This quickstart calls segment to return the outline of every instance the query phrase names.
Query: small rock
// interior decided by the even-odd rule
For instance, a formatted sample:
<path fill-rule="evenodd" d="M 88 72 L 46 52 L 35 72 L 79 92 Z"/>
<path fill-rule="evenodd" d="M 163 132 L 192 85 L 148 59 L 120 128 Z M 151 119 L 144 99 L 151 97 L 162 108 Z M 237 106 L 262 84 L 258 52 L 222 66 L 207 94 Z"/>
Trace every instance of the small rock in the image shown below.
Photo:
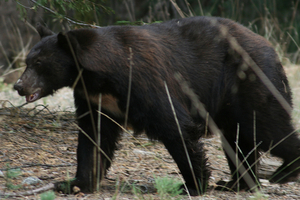
<path fill-rule="evenodd" d="M 4 175 L 2 171 L 0 169 L 0 177 L 4 177 Z"/>
<path fill-rule="evenodd" d="M 29 177 L 25 178 L 22 182 L 22 185 L 26 187 L 27 186 L 35 186 L 43 183 L 39 178 L 35 177 Z"/>
<path fill-rule="evenodd" d="M 148 155 L 155 155 L 155 153 L 147 151 L 140 150 L 136 149 L 135 150 L 134 148 L 133 153 L 137 154 Z"/>
<path fill-rule="evenodd" d="M 270 182 L 266 179 L 259 179 L 261 184 L 261 185 L 266 187 L 270 185 Z"/>
<path fill-rule="evenodd" d="M 73 192 L 76 194 L 80 192 L 80 188 L 76 186 L 73 187 Z"/>

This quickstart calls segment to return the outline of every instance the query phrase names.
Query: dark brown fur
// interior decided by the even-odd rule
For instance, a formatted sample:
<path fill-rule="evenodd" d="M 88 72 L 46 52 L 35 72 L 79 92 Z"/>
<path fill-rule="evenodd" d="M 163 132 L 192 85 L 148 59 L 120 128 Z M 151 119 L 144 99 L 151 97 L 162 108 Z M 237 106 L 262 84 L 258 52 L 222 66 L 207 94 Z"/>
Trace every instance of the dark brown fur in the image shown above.
<path fill-rule="evenodd" d="M 268 151 L 271 145 L 276 143 L 295 130 L 291 124 L 291 117 L 253 71 L 245 57 L 228 41 L 233 37 L 243 49 L 254 61 L 274 85 L 289 105 L 292 105 L 290 88 L 283 69 L 273 48 L 265 39 L 229 19 L 204 17 L 196 17 L 186 19 L 174 20 L 165 23 L 140 26 L 113 26 L 97 29 L 82 29 L 56 34 L 42 27 L 38 28 L 42 39 L 31 51 L 27 58 L 27 68 L 15 86 L 20 95 L 25 95 L 30 102 L 48 95 L 65 86 L 74 87 L 74 95 L 79 127 L 96 141 L 99 93 L 104 97 L 102 111 L 120 123 L 124 123 L 126 110 L 130 67 L 132 67 L 131 91 L 128 118 L 128 122 L 136 133 L 145 132 L 149 138 L 159 140 L 164 144 L 176 162 L 185 180 L 189 191 L 193 196 L 206 191 L 210 174 L 202 143 L 197 141 L 204 133 L 205 121 L 199 114 L 189 97 L 173 75 L 178 72 L 188 83 L 190 88 L 204 105 L 209 114 L 223 133 L 234 151 L 237 141 L 242 152 L 238 154 L 241 161 L 247 156 L 246 170 L 259 157 L 254 150 L 254 125 L 256 129 L 256 143 L 259 151 Z M 93 143 L 80 131 L 77 154 L 78 164 L 76 179 L 71 182 L 70 186 L 79 186 L 82 191 L 94 191 L 96 186 L 96 175 L 105 173 L 111 163 L 102 153 L 96 152 L 100 155 L 101 170 L 95 174 L 93 170 L 95 166 L 94 156 L 95 150 Z M 299 157 L 300 142 L 296 134 L 292 135 L 272 149 L 271 153 L 283 159 L 284 163 L 270 181 L 284 183 L 297 176 L 299 172 L 300 161 L 296 160 L 293 164 L 287 165 Z M 112 160 L 121 129 L 113 122 L 102 115 L 101 120 L 101 148 Z M 194 180 L 165 89 L 166 81 L 192 165 L 197 184 Z M 233 180 L 227 186 L 237 190 L 235 183 L 241 175 L 236 173 L 235 161 L 230 159 L 225 149 Z M 71 192 L 66 182 L 55 184 L 58 191 Z M 252 165 L 250 176 L 256 182 L 256 165 Z M 243 177 L 239 182 L 240 189 L 249 188 Z M 235 139 L 239 125 L 239 142 Z M 74 84 L 75 80 L 82 71 L 81 78 Z M 218 182 L 222 187 L 226 182 Z M 223 27 L 227 30 L 223 35 Z"/>

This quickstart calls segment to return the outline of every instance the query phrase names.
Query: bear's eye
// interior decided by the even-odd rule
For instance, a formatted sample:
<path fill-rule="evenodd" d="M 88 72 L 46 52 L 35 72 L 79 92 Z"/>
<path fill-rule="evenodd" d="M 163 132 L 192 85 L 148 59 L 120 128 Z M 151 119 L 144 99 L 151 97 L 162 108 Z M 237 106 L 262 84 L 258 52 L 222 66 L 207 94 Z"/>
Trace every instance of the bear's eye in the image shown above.
<path fill-rule="evenodd" d="M 39 67 L 40 65 L 41 67 L 41 61 L 39 60 L 35 62 L 35 66 Z"/>

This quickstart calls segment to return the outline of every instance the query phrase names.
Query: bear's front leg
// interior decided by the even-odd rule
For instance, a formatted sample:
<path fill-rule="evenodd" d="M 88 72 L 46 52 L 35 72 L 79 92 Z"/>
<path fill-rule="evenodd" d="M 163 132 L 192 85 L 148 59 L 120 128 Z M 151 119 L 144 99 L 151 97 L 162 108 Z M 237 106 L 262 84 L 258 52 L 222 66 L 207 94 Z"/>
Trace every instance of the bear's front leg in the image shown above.
<path fill-rule="evenodd" d="M 97 157 L 99 153 L 95 145 L 91 142 L 89 138 L 87 138 L 80 130 L 78 139 L 77 156 L 77 170 L 76 175 L 74 179 L 58 182 L 55 185 L 55 190 L 65 193 L 70 194 L 75 192 L 73 188 L 76 186 L 80 188 L 80 191 L 85 192 L 93 192 L 96 188 L 96 177 L 98 173 L 96 173 L 97 167 L 96 169 L 95 163 L 97 166 L 97 161 L 98 161 Z M 100 166 L 101 164 L 102 166 L 103 159 L 100 159 Z M 103 167 L 101 166 L 101 171 L 103 171 Z M 101 153 L 100 156 L 102 156 Z"/>
<path fill-rule="evenodd" d="M 74 193 L 73 188 L 75 186 L 79 187 L 81 192 L 92 192 L 96 190 L 100 180 L 102 179 L 105 174 L 107 169 L 110 167 L 114 152 L 120 132 L 120 128 L 113 122 L 109 119 L 104 116 L 101 116 L 101 128 L 99 133 L 96 128 L 98 125 L 98 117 L 99 113 L 97 111 L 98 106 L 92 104 L 92 111 L 89 111 L 87 104 L 85 99 L 75 98 L 75 104 L 77 108 L 76 112 L 78 120 L 78 124 L 81 129 L 79 132 L 77 154 L 77 163 L 78 163 L 76 175 L 74 179 L 66 181 L 55 183 L 55 190 L 60 191 L 64 193 Z M 96 144 L 100 133 L 100 144 L 101 152 Z M 91 123 L 93 118 L 94 123 L 95 124 Z"/>

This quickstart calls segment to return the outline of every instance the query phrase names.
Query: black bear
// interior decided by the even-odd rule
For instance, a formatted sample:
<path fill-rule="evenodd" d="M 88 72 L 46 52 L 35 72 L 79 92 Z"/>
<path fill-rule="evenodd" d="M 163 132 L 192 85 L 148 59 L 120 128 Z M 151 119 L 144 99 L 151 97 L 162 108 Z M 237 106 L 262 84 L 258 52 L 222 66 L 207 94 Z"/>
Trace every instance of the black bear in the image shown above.
<path fill-rule="evenodd" d="M 292 103 L 290 89 L 285 73 L 276 53 L 269 43 L 263 38 L 239 24 L 228 19 L 209 17 L 194 17 L 153 24 L 140 26 L 110 26 L 97 29 L 79 29 L 57 34 L 40 25 L 36 27 L 42 40 L 32 48 L 26 59 L 27 68 L 14 86 L 21 96 L 26 96 L 27 102 L 32 102 L 51 94 L 64 86 L 73 87 L 77 119 L 80 127 L 77 154 L 78 167 L 75 179 L 68 182 L 55 183 L 56 189 L 71 193 L 73 186 L 77 186 L 84 192 L 93 192 L 99 180 L 110 166 L 120 134 L 121 128 L 105 115 L 101 115 L 101 130 L 97 130 L 100 104 L 102 112 L 120 124 L 128 123 L 136 133 L 145 132 L 149 138 L 161 141 L 165 146 L 177 164 L 184 178 L 187 191 L 192 195 L 202 194 L 207 189 L 210 172 L 202 143 L 198 141 L 206 128 L 206 122 L 192 97 L 194 95 L 203 105 L 210 117 L 209 121 L 213 121 L 221 131 L 225 139 L 224 148 L 233 179 L 229 182 L 220 181 L 217 188 L 250 189 L 259 183 L 256 174 L 260 151 L 268 151 L 284 160 L 283 164 L 274 174 L 270 181 L 284 183 L 295 179 L 299 172 L 300 141 L 293 128 L 290 115 Z M 100 140 L 100 149 L 95 145 Z M 238 160 L 243 163 L 235 166 Z M 228 145 L 233 153 L 228 150 Z"/>

